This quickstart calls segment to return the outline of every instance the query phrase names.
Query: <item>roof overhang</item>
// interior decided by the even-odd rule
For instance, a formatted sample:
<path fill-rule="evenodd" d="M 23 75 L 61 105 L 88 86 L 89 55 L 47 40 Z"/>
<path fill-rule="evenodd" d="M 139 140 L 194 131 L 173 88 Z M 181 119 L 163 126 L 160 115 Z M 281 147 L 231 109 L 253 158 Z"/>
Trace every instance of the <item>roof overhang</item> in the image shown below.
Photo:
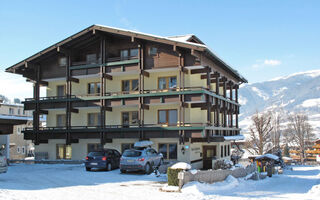
<path fill-rule="evenodd" d="M 139 39 L 168 44 L 177 47 L 185 48 L 202 52 L 207 52 L 209 56 L 213 58 L 223 65 L 227 70 L 229 72 L 236 78 L 245 83 L 249 82 L 243 77 L 235 70 L 228 65 L 212 52 L 206 45 L 202 44 L 200 39 L 193 35 L 193 37 L 201 42 L 201 43 L 197 43 L 185 41 L 178 41 L 173 38 L 158 36 L 150 34 L 140 33 L 142 32 L 133 31 L 111 27 L 99 25 L 92 25 L 85 29 L 47 48 L 33 55 L 10 67 L 6 69 L 6 72 L 16 73 L 16 69 L 25 66 L 30 62 L 50 52 L 57 51 L 64 45 L 76 39 L 89 33 L 93 34 L 93 35 L 100 31 L 101 32 L 109 33 L 118 35 L 127 36 L 132 38 L 132 40 Z"/>

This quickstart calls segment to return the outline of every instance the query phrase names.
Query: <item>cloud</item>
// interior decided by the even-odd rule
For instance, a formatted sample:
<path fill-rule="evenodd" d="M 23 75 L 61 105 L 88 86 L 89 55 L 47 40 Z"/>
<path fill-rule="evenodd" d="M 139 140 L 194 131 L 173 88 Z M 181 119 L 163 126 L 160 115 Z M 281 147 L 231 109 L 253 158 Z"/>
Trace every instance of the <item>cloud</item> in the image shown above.
<path fill-rule="evenodd" d="M 258 69 L 266 67 L 275 66 L 281 65 L 283 63 L 279 60 L 271 59 L 266 59 L 264 60 L 256 60 L 257 63 L 253 64 L 251 67 L 254 69 Z"/>
<path fill-rule="evenodd" d="M 281 63 L 282 62 L 278 60 L 274 60 L 270 59 L 271 60 L 264 60 L 264 64 L 266 65 L 277 66 L 275 65 L 280 65 Z"/>

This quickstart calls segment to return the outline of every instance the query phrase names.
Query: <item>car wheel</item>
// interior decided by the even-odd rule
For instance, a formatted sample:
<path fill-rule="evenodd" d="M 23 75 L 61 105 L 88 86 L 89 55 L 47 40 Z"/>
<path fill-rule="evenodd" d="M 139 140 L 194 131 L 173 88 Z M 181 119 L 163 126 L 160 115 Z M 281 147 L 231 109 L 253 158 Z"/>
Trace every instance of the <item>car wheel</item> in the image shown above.
<path fill-rule="evenodd" d="M 86 166 L 86 171 L 91 171 L 91 168 L 87 167 Z"/>
<path fill-rule="evenodd" d="M 145 173 L 147 174 L 151 174 L 152 171 L 151 166 L 148 162 L 145 167 Z"/>
<path fill-rule="evenodd" d="M 107 166 L 107 171 L 111 171 L 112 169 L 112 167 L 111 163 L 108 163 Z"/>
<path fill-rule="evenodd" d="M 120 169 L 120 171 L 122 174 L 127 172 L 125 171 L 127 170 Z"/>
<path fill-rule="evenodd" d="M 163 159 L 161 159 L 158 166 L 164 165 L 163 164 Z"/>

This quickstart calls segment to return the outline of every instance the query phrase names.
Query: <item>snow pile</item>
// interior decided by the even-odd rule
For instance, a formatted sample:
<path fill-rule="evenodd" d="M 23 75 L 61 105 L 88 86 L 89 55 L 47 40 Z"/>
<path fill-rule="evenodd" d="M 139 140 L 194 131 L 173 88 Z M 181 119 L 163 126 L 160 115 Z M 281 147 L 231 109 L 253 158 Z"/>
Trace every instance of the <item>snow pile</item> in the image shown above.
<path fill-rule="evenodd" d="M 188 183 L 182 188 L 182 192 L 185 193 L 191 193 L 196 194 L 194 193 L 210 194 L 215 193 L 222 190 L 230 190 L 233 188 L 237 187 L 239 184 L 239 183 L 238 179 L 234 178 L 233 176 L 229 175 L 223 182 L 219 182 L 211 184 L 195 182 L 196 181 Z"/>
<path fill-rule="evenodd" d="M 190 173 L 194 175 L 199 171 L 195 169 L 192 170 L 190 170 Z"/>
<path fill-rule="evenodd" d="M 315 185 L 308 191 L 308 195 L 309 195 L 316 198 L 316 197 L 319 198 L 320 196 L 320 183 L 319 185 Z"/>
<path fill-rule="evenodd" d="M 179 187 L 177 186 L 172 186 L 166 185 L 160 189 L 161 191 L 168 192 L 178 192 L 179 191 Z"/>
<path fill-rule="evenodd" d="M 147 147 L 152 145 L 154 143 L 151 141 L 138 141 L 140 142 L 136 142 L 134 145 L 134 147 Z"/>
<path fill-rule="evenodd" d="M 266 154 L 259 156 L 254 159 L 260 159 L 267 158 L 275 160 L 278 160 L 280 158 L 278 156 L 271 154 Z"/>
<path fill-rule="evenodd" d="M 187 170 L 191 169 L 191 165 L 187 163 L 183 162 L 179 162 L 177 163 L 170 167 L 170 168 L 175 169 L 182 169 Z"/>

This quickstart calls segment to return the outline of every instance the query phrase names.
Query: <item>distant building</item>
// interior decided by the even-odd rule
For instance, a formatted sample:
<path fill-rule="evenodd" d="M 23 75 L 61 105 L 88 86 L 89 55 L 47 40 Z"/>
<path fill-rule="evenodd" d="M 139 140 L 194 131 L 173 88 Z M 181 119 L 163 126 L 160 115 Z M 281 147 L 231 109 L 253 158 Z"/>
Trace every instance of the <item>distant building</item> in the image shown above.
<path fill-rule="evenodd" d="M 12 159 L 23 159 L 28 156 L 33 156 L 34 146 L 31 140 L 24 140 L 22 132 L 25 127 L 32 127 L 32 111 L 25 111 L 22 104 L 0 104 L 0 125 L 2 129 L 0 135 L 0 146 L 2 150 L 6 152 L 7 158 Z"/>

